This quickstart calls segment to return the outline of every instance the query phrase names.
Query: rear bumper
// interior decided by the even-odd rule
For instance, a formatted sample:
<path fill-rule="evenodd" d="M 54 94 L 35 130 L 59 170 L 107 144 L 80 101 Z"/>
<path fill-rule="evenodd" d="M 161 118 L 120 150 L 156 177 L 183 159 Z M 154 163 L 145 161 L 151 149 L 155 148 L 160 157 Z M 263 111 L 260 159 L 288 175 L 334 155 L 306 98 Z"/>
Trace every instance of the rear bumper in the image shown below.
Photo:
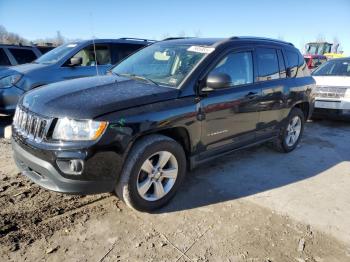
<path fill-rule="evenodd" d="M 0 89 L 0 114 L 13 114 L 16 108 L 16 106 L 20 98 L 24 93 L 24 91 L 14 86 L 11 86 L 13 87 L 2 89 Z"/>
<path fill-rule="evenodd" d="M 62 176 L 52 164 L 44 160 L 37 157 L 25 150 L 12 138 L 12 145 L 14 153 L 14 158 L 16 163 L 22 174 L 26 176 L 34 182 L 42 187 L 53 191 L 65 193 L 78 194 L 92 194 L 96 193 L 113 192 L 115 185 L 115 180 L 101 180 L 97 181 L 93 180 L 85 180 L 69 179 Z"/>

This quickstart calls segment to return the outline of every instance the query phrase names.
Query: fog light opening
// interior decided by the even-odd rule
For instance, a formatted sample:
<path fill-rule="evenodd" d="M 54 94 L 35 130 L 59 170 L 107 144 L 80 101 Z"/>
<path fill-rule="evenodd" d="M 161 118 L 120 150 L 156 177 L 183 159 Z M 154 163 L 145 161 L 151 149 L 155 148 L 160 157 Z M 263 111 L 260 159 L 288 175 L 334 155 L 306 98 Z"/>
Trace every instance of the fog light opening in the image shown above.
<path fill-rule="evenodd" d="M 57 164 L 59 168 L 63 173 L 73 175 L 81 175 L 84 169 L 84 161 L 80 159 L 63 159 L 65 160 L 60 159 L 62 160 L 57 160 Z"/>
<path fill-rule="evenodd" d="M 83 170 L 83 162 L 84 161 L 80 160 L 74 159 L 76 160 L 70 160 L 69 164 L 70 170 L 70 171 L 74 173 L 78 173 L 80 174 Z"/>

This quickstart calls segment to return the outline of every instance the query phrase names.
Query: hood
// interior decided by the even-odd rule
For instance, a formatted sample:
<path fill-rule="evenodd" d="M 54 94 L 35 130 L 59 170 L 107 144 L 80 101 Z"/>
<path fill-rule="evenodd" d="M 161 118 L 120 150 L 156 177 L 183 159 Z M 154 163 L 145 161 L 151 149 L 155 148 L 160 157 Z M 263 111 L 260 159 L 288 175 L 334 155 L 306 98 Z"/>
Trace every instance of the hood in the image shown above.
<path fill-rule="evenodd" d="M 45 67 L 49 66 L 44 64 L 28 63 L 30 64 L 24 64 L 15 66 L 7 67 L 0 68 L 0 78 L 14 74 L 19 74 L 17 73 L 23 74 L 40 69 L 44 67 Z"/>
<path fill-rule="evenodd" d="M 29 92 L 23 97 L 22 104 L 31 111 L 45 116 L 54 117 L 67 117 L 75 119 L 93 119 L 101 115 L 128 108 L 142 105 L 177 98 L 179 90 L 169 87 L 159 86 L 112 75 L 106 76 L 101 76 L 89 77 L 59 82 L 47 85 Z"/>
<path fill-rule="evenodd" d="M 316 82 L 316 86 L 335 86 L 340 87 L 338 86 L 350 87 L 350 77 L 348 76 L 313 76 Z"/>

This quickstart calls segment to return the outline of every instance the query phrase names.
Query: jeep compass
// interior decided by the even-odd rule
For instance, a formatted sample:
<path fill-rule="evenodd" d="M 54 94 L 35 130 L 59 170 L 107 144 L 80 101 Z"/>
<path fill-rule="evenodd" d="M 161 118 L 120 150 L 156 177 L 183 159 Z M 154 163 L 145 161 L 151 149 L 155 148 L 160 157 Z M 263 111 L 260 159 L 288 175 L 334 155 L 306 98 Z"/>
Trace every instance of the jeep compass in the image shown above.
<path fill-rule="evenodd" d="M 296 148 L 302 136 L 305 121 L 312 114 L 314 99 L 313 89 L 315 83 L 301 54 L 292 44 L 272 39 L 248 37 L 233 37 L 226 39 L 213 38 L 207 39 L 196 38 L 176 39 L 157 42 L 132 55 L 114 67 L 109 75 L 83 78 L 55 83 L 30 91 L 20 99 L 14 118 L 12 143 L 16 162 L 22 173 L 44 188 L 60 192 L 84 194 L 114 192 L 130 207 L 142 211 L 151 211 L 164 205 L 174 196 L 185 176 L 187 171 L 206 161 L 245 147 L 269 141 L 280 152 L 290 152 Z"/>

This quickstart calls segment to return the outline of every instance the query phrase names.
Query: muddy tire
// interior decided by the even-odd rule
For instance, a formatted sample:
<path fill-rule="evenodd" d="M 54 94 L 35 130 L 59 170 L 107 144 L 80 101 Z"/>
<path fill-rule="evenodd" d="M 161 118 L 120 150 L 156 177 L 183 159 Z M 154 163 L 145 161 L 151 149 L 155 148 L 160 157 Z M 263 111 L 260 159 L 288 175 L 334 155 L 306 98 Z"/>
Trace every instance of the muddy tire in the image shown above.
<path fill-rule="evenodd" d="M 185 153 L 181 145 L 171 138 L 161 135 L 149 135 L 136 142 L 129 153 L 117 184 L 115 191 L 118 197 L 124 201 L 129 207 L 136 210 L 149 212 L 157 209 L 167 204 L 177 191 L 186 174 L 186 162 Z"/>
<path fill-rule="evenodd" d="M 305 118 L 303 112 L 298 108 L 293 108 L 290 113 L 286 122 L 285 126 L 281 129 L 278 137 L 273 143 L 273 148 L 280 152 L 288 153 L 292 151 L 296 148 L 299 143 L 302 136 L 304 130 Z"/>

